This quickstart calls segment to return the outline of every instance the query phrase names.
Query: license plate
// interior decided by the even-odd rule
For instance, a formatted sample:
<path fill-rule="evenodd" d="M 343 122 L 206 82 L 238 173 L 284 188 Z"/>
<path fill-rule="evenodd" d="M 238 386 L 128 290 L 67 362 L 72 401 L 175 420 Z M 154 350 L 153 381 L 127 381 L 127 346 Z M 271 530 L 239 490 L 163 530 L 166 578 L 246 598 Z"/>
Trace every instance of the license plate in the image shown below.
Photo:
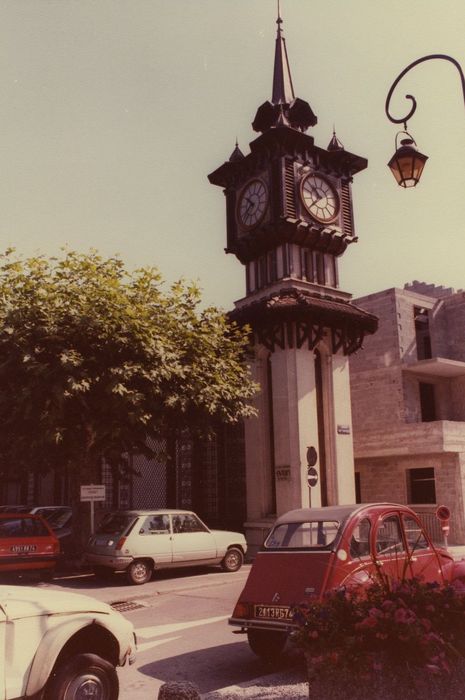
<path fill-rule="evenodd" d="M 36 545 L 30 544 L 26 544 L 24 545 L 14 545 L 11 547 L 11 551 L 15 553 L 25 553 L 32 552 L 36 551 L 37 547 Z"/>
<path fill-rule="evenodd" d="M 284 620 L 292 620 L 292 614 L 290 608 L 286 606 L 276 606 L 254 605 L 254 614 L 255 618 L 263 619 Z"/>

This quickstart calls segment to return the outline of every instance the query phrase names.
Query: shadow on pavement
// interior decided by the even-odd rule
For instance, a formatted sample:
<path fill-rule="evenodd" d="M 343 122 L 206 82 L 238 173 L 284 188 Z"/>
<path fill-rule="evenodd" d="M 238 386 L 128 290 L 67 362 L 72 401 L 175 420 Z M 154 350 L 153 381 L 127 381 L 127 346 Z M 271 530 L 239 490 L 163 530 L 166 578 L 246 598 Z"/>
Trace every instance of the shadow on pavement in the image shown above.
<path fill-rule="evenodd" d="M 84 570 L 76 573 L 67 573 L 63 572 L 56 575 L 51 583 L 55 586 L 61 586 L 67 589 L 85 590 L 89 591 L 103 588 L 116 588 L 129 585 L 126 576 L 124 572 L 116 573 L 109 572 L 108 576 L 98 577 L 89 571 Z M 211 567 L 188 567 L 180 569 L 172 570 L 168 569 L 154 572 L 151 582 L 170 580 L 181 580 L 185 578 L 200 577 L 206 574 L 217 574 L 219 577 L 224 576 L 224 572 L 219 568 Z M 140 586 L 134 585 L 130 588 L 142 595 L 145 589 L 145 585 Z"/>
<path fill-rule="evenodd" d="M 290 675 L 294 683 L 296 678 L 305 682 L 305 672 L 302 658 L 294 652 L 284 653 L 279 661 L 272 663 L 267 663 L 253 656 L 247 644 L 240 645 L 236 643 L 216 646 L 174 656 L 137 667 L 138 672 L 165 682 L 176 681 L 189 681 L 196 684 L 202 694 L 211 692 L 228 686 L 241 684 L 257 679 L 257 686 L 261 683 L 266 687 L 266 676 L 283 673 L 282 684 L 287 685 Z"/>

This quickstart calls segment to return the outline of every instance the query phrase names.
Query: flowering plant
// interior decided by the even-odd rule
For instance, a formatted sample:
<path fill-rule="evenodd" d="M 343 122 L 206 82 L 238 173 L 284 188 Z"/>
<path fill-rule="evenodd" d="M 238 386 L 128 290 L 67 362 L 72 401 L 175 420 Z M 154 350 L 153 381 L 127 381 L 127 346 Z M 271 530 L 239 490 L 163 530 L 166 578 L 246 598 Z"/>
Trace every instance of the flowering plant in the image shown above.
<path fill-rule="evenodd" d="M 350 669 L 358 669 L 360 673 L 367 676 L 386 667 L 420 667 L 434 674 L 448 673 L 455 660 L 463 657 L 465 650 L 465 597 L 456 593 L 452 586 L 424 583 L 415 578 L 388 584 L 383 579 L 362 588 L 346 589 L 342 588 L 328 592 L 323 598 L 295 607 L 293 616 L 298 628 L 294 635 L 294 641 L 305 650 L 310 672 L 316 673 L 334 667 L 335 662 Z"/>

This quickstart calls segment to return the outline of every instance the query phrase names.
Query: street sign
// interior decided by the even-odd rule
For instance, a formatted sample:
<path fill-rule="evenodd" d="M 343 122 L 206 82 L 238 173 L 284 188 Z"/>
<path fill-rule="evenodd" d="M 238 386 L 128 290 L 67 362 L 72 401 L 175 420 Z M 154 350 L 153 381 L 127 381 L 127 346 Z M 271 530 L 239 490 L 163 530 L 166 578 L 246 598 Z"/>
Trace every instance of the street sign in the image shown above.
<path fill-rule="evenodd" d="M 80 490 L 80 498 L 81 502 L 90 502 L 90 520 L 91 534 L 94 534 L 94 503 L 104 501 L 106 497 L 105 490 L 106 489 L 105 485 L 99 485 L 92 484 L 88 485 L 81 485 Z"/>
<path fill-rule="evenodd" d="M 307 459 L 308 467 L 314 467 L 317 462 L 318 457 L 317 454 L 316 449 L 312 446 L 311 446 L 307 448 Z"/>
<path fill-rule="evenodd" d="M 449 508 L 443 505 L 437 508 L 436 512 L 436 516 L 439 520 L 444 521 L 448 521 L 450 518 L 450 512 Z"/>
<path fill-rule="evenodd" d="M 105 492 L 105 485 L 96 485 L 92 484 L 90 485 L 81 485 L 80 490 L 80 498 L 81 502 L 88 502 L 105 501 L 106 497 Z"/>
<path fill-rule="evenodd" d="M 318 482 L 318 474 L 317 470 L 313 467 L 309 467 L 308 469 L 307 476 L 307 482 L 309 487 L 311 488 L 316 486 Z"/>

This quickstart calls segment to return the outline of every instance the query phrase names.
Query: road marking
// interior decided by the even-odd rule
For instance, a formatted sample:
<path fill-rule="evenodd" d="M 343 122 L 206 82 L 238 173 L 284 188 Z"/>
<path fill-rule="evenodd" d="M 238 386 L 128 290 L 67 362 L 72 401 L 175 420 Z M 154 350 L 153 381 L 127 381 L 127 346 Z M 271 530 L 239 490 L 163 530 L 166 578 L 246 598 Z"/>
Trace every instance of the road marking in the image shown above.
<path fill-rule="evenodd" d="M 180 636 L 176 636 L 170 637 L 164 639 L 147 642 L 142 643 L 137 645 L 137 653 L 143 652 L 154 647 L 174 641 L 175 641 L 181 638 Z"/>
<path fill-rule="evenodd" d="M 146 639 L 176 632 L 195 627 L 226 620 L 231 616 L 227 615 L 217 617 L 209 618 L 188 622 L 184 622 L 172 624 L 156 625 L 157 626 L 145 627 L 136 629 L 137 637 L 147 638 Z"/>

